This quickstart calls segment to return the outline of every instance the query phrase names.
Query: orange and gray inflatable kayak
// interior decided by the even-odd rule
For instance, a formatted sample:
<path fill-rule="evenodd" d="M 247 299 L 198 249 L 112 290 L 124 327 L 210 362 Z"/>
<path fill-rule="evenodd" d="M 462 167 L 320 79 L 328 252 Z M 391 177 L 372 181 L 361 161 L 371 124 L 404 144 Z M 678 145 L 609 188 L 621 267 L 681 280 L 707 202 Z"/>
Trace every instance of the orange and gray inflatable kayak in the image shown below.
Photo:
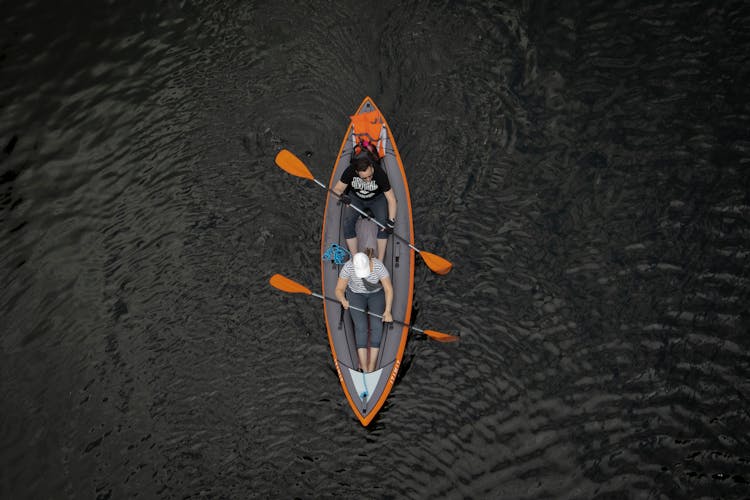
<path fill-rule="evenodd" d="M 410 323 L 411 315 L 414 278 L 415 252 L 408 244 L 414 245 L 411 203 L 407 182 L 402 162 L 391 131 L 382 114 L 371 99 L 367 96 L 351 118 L 329 181 L 329 189 L 333 187 L 349 164 L 364 132 L 376 146 L 381 165 L 387 174 L 398 204 L 398 214 L 394 230 L 401 238 L 389 237 L 384 263 L 390 273 L 394 292 L 392 312 L 395 322 L 385 326 L 375 371 L 368 373 L 359 372 L 353 324 L 349 315 L 338 302 L 330 300 L 324 301 L 326 327 L 336 370 L 345 395 L 355 415 L 365 427 L 371 422 L 383 405 L 393 386 L 400 367 L 408 335 L 408 327 L 396 322 Z M 340 270 L 343 264 L 326 258 L 334 244 L 347 249 L 343 234 L 344 218 L 349 208 L 328 191 L 322 232 L 321 253 L 324 257 L 321 266 L 323 291 L 325 296 L 334 297 Z M 362 251 L 365 247 L 376 248 L 375 237 L 378 227 L 370 220 L 362 217 L 357 224 L 358 243 Z M 376 317 L 368 316 L 369 321 L 381 321 Z"/>

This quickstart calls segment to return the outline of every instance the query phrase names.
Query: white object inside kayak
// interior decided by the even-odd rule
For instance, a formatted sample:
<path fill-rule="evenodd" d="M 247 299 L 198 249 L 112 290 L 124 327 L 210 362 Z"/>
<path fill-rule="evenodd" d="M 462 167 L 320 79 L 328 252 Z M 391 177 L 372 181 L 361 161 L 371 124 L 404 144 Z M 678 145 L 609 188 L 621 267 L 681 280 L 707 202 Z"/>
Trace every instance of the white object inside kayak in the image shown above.
<path fill-rule="evenodd" d="M 369 400 L 372 392 L 375 389 L 382 374 L 383 370 L 382 368 L 373 372 L 365 373 L 354 370 L 350 368 L 350 375 L 354 383 L 357 394 L 362 401 Z"/>

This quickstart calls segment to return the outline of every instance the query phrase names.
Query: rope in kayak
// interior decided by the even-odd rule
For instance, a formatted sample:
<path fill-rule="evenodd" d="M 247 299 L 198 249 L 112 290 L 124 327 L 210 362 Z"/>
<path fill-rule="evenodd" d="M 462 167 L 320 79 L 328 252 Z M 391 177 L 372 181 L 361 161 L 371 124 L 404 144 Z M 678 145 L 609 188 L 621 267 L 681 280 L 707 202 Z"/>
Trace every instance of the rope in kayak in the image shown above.
<path fill-rule="evenodd" d="M 333 242 L 324 253 L 322 259 L 325 260 L 329 260 L 335 263 L 340 265 L 347 261 L 351 254 L 348 250 L 341 246 Z"/>

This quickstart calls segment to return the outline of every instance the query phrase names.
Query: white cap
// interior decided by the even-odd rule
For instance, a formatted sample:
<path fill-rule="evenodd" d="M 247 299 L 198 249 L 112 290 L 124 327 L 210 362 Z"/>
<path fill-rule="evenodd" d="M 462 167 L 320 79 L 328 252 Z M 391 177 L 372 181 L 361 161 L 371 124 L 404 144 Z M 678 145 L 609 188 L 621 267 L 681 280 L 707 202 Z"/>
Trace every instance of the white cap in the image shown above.
<path fill-rule="evenodd" d="M 366 254 L 359 252 L 353 256 L 353 261 L 354 273 L 357 278 L 363 278 L 367 277 L 370 273 L 370 264 L 369 259 Z"/>

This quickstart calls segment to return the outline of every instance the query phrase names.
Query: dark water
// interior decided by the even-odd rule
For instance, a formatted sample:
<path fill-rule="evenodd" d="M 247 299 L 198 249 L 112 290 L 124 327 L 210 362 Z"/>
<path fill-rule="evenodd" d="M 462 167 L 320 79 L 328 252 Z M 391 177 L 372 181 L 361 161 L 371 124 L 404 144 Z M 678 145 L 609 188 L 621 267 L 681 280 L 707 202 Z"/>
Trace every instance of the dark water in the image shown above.
<path fill-rule="evenodd" d="M 0 66 L 0 217 L 1 242 L 0 343 L 0 498 L 30 498 L 740 498 L 750 496 L 750 340 L 750 108 L 750 9 L 745 2 L 496 2 L 309 2 L 172 2 L 145 7 L 142 2 L 28 2 L 3 6 Z M 411 186 L 417 246 L 453 260 L 456 269 L 446 277 L 434 276 L 422 264 L 416 272 L 416 322 L 424 328 L 462 332 L 461 344 L 446 346 L 414 336 L 407 347 L 407 368 L 376 422 L 364 430 L 349 410 L 334 372 L 319 303 L 272 290 L 266 280 L 277 271 L 316 289 L 324 192 L 275 168 L 272 157 L 283 146 L 303 157 L 316 176 L 326 181 L 350 114 L 367 94 L 374 98 L 393 128 Z"/>

